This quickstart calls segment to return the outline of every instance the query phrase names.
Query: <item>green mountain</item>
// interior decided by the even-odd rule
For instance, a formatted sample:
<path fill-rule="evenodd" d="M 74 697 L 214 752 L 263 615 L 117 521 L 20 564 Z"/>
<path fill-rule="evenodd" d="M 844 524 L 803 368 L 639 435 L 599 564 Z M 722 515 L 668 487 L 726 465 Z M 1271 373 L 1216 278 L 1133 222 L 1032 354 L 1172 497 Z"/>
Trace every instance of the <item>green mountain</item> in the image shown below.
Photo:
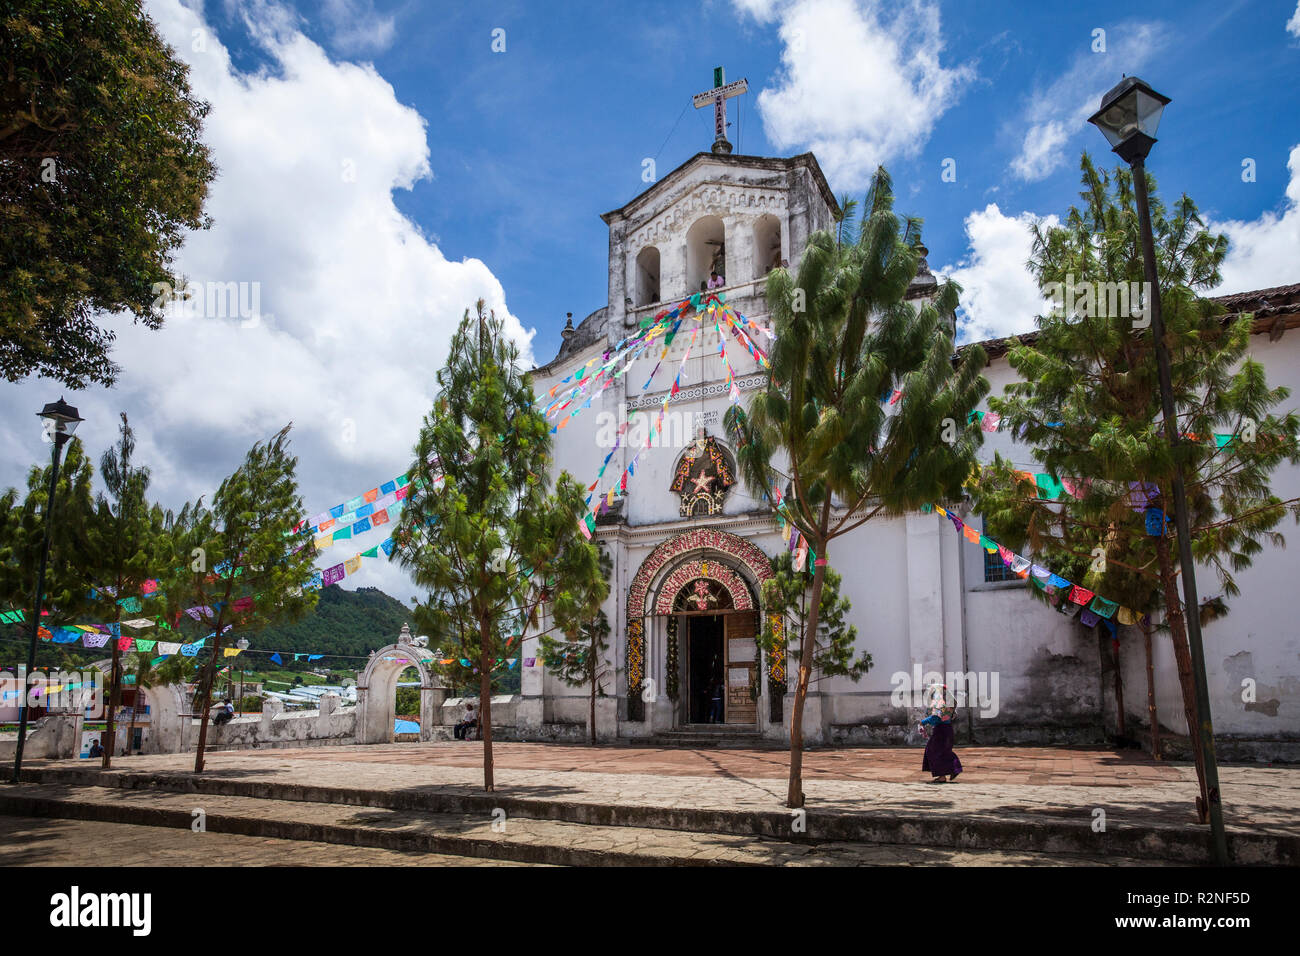
<path fill-rule="evenodd" d="M 412 624 L 413 611 L 379 589 L 362 587 L 350 592 L 333 585 L 322 590 L 316 608 L 296 623 L 269 628 L 249 637 L 250 651 L 278 651 L 284 656 L 286 666 L 292 666 L 292 653 L 325 654 L 326 658 L 312 666 L 361 668 L 370 652 L 396 642 L 403 624 Z M 260 664 L 266 660 L 265 654 L 250 654 L 249 659 Z M 306 666 L 301 660 L 297 666 Z"/>
<path fill-rule="evenodd" d="M 299 676 L 308 670 L 307 660 L 293 661 L 292 653 L 325 654 L 325 659 L 311 663 L 309 667 L 326 668 L 337 673 L 362 669 L 370 652 L 395 642 L 402 626 L 413 622 L 413 610 L 376 588 L 361 588 L 346 592 L 335 585 L 322 590 L 315 610 L 293 625 L 269 628 L 249 638 L 249 650 L 262 652 L 241 654 L 234 666 L 269 672 L 280 670 Z M 514 668 L 500 667 L 494 674 L 494 692 L 502 694 L 520 693 L 522 661 L 516 661 Z M 266 651 L 280 651 L 283 659 L 282 668 L 269 662 Z M 470 688 L 454 688 L 455 693 L 478 693 L 476 685 Z"/>

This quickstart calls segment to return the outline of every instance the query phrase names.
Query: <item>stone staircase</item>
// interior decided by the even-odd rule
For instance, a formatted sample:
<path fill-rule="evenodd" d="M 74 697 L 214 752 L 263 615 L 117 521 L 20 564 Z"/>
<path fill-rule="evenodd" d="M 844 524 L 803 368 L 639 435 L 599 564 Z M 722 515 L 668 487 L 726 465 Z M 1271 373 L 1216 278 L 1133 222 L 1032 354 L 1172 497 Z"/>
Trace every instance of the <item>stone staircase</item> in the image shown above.
<path fill-rule="evenodd" d="M 0 814 L 191 829 L 200 809 L 215 862 L 220 862 L 221 833 L 539 864 L 640 866 L 973 864 L 980 865 L 1136 865 L 1158 859 L 1166 866 L 1207 862 L 1208 835 L 1179 823 L 1158 827 L 1117 827 L 1098 835 L 1088 818 L 1010 809 L 994 817 L 981 813 L 917 815 L 914 808 L 882 806 L 856 810 L 816 807 L 804 811 L 656 804 L 635 799 L 583 800 L 581 796 L 526 787 L 491 793 L 435 784 L 376 789 L 346 779 L 336 783 L 297 782 L 242 770 L 195 775 L 183 770 L 130 770 L 37 764 L 24 770 L 22 784 L 0 786 Z M 1237 830 L 1231 846 L 1237 863 L 1300 865 L 1300 837 Z"/>
<path fill-rule="evenodd" d="M 378 794 L 361 791 L 326 793 L 319 788 L 214 778 L 110 772 L 99 775 L 39 770 L 23 772 L 24 783 L 0 787 L 0 814 L 25 817 L 73 819 L 193 831 L 195 840 L 209 841 L 212 863 L 222 863 L 222 834 L 388 849 L 415 854 L 438 854 L 532 864 L 571 866 L 850 866 L 967 864 L 980 865 L 1097 865 L 1102 859 L 1010 849 L 985 849 L 783 837 L 791 828 L 786 814 L 771 814 L 772 820 L 749 819 L 751 814 L 721 817 L 685 813 L 668 818 L 615 807 L 577 807 L 552 801 L 522 800 L 486 795 L 438 800 L 435 794 L 413 806 L 410 799 L 379 800 L 392 806 L 357 803 L 357 799 Z M 1106 863 L 1139 865 L 1140 860 L 1105 857 Z"/>

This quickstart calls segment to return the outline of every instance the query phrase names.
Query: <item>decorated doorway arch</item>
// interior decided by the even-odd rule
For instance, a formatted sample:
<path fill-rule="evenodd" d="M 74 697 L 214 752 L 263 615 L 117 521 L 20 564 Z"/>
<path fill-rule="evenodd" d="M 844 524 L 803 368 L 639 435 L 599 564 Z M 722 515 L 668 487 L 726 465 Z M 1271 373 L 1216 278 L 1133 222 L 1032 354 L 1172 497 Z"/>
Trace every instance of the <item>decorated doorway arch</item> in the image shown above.
<path fill-rule="evenodd" d="M 683 590 L 694 582 L 704 582 L 699 592 L 703 601 L 706 591 L 725 596 L 732 610 L 759 610 L 756 596 L 737 569 L 742 570 L 758 587 L 773 574 L 770 560 L 764 552 L 751 542 L 734 534 L 716 529 L 694 529 L 674 536 L 659 544 L 642 563 L 628 590 L 625 660 L 627 680 L 627 719 L 636 722 L 645 720 L 646 631 L 647 618 L 653 615 L 672 615 L 675 611 L 674 602 L 682 599 Z M 772 654 L 768 666 L 769 693 L 779 698 L 784 696 L 785 674 L 784 653 Z M 652 587 L 657 584 L 657 595 L 652 604 L 648 601 Z M 780 688 L 778 692 L 775 682 L 779 676 Z"/>
<path fill-rule="evenodd" d="M 441 702 L 441 689 L 428 666 L 433 660 L 433 653 L 426 648 L 404 643 L 395 643 L 373 653 L 357 683 L 357 713 L 356 738 L 358 743 L 393 743 L 395 736 L 395 694 L 397 682 L 402 672 L 411 667 L 418 669 L 420 680 L 420 741 L 433 740 L 433 729 Z"/>

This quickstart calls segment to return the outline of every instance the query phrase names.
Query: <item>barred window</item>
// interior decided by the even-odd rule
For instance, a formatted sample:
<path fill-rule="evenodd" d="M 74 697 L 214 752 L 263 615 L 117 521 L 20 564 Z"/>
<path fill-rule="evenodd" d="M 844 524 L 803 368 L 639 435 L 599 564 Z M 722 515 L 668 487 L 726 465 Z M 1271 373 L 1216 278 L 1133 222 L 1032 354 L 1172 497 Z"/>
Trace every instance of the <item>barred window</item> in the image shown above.
<path fill-rule="evenodd" d="M 990 553 L 981 548 L 984 559 L 984 583 L 992 583 L 1013 580 L 1019 579 L 1004 562 L 998 552 Z M 981 519 L 981 534 L 985 531 L 984 523 Z"/>

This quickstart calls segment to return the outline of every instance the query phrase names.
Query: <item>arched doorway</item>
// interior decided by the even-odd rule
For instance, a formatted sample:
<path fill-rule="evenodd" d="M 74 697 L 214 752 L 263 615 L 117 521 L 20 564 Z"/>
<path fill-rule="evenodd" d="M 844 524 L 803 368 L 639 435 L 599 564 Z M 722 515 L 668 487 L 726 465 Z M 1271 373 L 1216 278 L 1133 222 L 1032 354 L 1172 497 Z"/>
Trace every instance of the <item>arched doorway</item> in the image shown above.
<path fill-rule="evenodd" d="M 673 569 L 660 587 L 655 605 L 656 616 L 667 616 L 665 667 L 666 694 L 675 702 L 674 722 L 678 727 L 705 724 L 753 727 L 757 721 L 757 701 L 762 689 L 758 686 L 757 605 L 745 580 L 731 567 L 703 557 L 697 562 L 689 559 Z"/>
<path fill-rule="evenodd" d="M 429 649 L 399 642 L 374 652 L 357 682 L 357 721 L 356 738 L 358 743 L 391 743 L 395 740 L 396 698 L 397 683 L 404 671 L 413 667 L 418 672 L 420 685 L 419 740 L 424 741 L 433 739 L 433 730 L 442 701 L 443 689 L 434 679 L 428 664 L 434 659 Z"/>
<path fill-rule="evenodd" d="M 624 649 L 627 721 L 645 722 L 647 702 L 659 704 L 658 723 L 670 715 L 673 725 L 695 724 L 703 711 L 709 723 L 710 711 L 701 709 L 700 699 L 712 700 L 719 679 L 724 689 L 723 723 L 753 726 L 757 721 L 761 699 L 781 701 L 785 693 L 785 654 L 774 654 L 764 663 L 755 642 L 759 624 L 761 583 L 772 576 L 770 560 L 756 545 L 736 535 L 716 529 L 694 529 L 664 541 L 643 561 L 629 588 Z M 781 721 L 779 702 L 768 717 Z"/>

